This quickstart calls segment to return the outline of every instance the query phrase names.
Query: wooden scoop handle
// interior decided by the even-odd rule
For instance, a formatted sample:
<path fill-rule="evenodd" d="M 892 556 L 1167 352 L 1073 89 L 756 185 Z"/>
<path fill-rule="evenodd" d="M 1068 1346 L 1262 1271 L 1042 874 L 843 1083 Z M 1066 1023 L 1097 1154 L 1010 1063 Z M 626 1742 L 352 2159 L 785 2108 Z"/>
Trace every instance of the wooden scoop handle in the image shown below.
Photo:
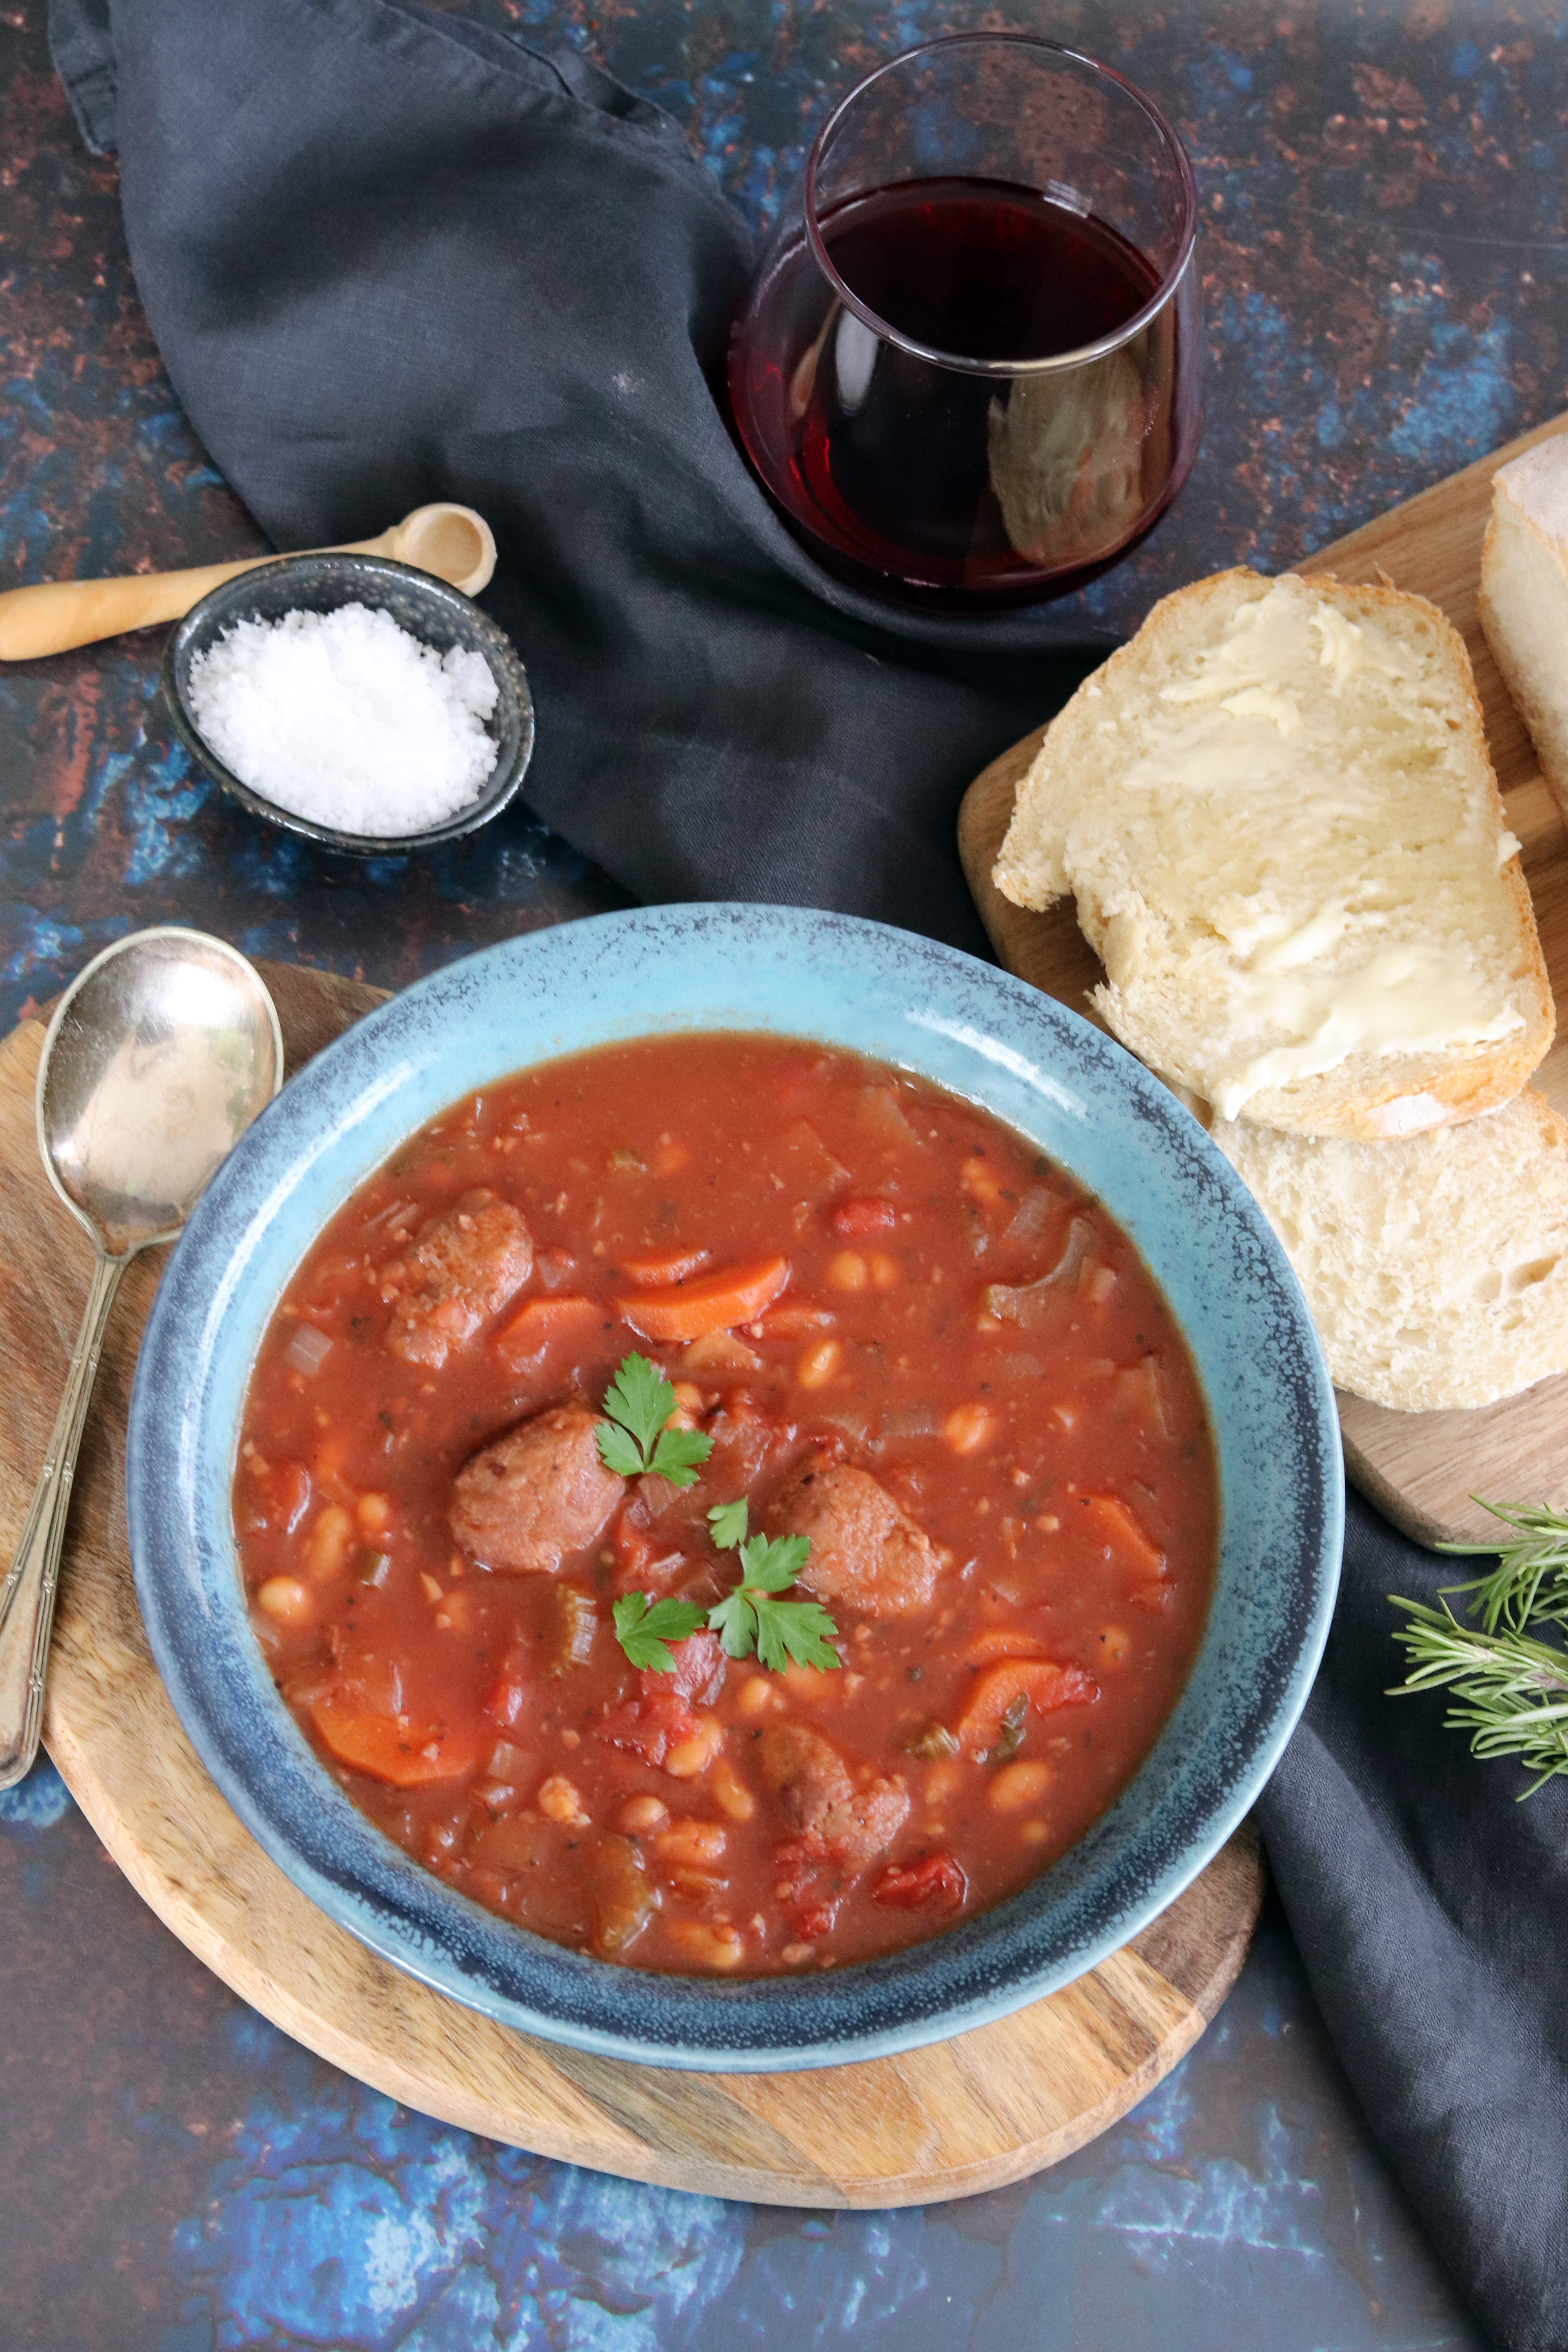
<path fill-rule="evenodd" d="M 172 572 L 30 585 L 0 594 L 0 661 L 37 659 L 114 635 L 181 618 L 213 587 L 277 558 L 263 557 Z M 378 537 L 329 552 L 391 553 L 395 529 Z"/>

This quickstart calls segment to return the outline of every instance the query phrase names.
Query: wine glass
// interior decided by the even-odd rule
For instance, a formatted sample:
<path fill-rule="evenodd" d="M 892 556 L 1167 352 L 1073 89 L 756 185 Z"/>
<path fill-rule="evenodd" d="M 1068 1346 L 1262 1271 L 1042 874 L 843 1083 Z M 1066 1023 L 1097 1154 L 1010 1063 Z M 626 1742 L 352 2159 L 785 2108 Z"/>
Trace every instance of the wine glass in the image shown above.
<path fill-rule="evenodd" d="M 729 394 L 742 447 L 789 526 L 825 566 L 867 591 L 905 603 L 960 611 L 1039 602 L 1082 584 L 1137 543 L 1177 493 L 1195 457 L 1201 429 L 1203 348 L 1194 177 L 1181 142 L 1154 104 L 1113 69 L 1035 37 L 985 33 L 939 39 L 892 59 L 851 91 L 822 131 L 763 257 L 730 346 Z"/>

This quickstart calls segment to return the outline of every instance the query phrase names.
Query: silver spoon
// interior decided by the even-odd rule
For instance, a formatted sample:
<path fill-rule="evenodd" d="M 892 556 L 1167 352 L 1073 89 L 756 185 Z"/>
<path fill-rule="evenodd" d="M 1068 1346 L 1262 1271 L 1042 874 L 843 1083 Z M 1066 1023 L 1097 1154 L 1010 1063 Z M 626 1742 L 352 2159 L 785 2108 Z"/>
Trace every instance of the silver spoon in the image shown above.
<path fill-rule="evenodd" d="M 13 1786 L 31 1769 L 39 1738 L 48 1644 L 75 1465 L 110 1306 L 130 1257 L 178 1234 L 218 1165 L 283 1082 L 282 1040 L 274 1005 L 258 973 L 238 951 L 204 934 L 172 927 L 144 930 L 118 941 L 89 963 L 59 1002 L 46 1036 L 37 1081 L 37 1126 L 40 1151 L 53 1187 L 95 1241 L 97 1255 L 86 1311 L 44 1465 L 15 1557 L 0 1593 L 0 1790 Z"/>

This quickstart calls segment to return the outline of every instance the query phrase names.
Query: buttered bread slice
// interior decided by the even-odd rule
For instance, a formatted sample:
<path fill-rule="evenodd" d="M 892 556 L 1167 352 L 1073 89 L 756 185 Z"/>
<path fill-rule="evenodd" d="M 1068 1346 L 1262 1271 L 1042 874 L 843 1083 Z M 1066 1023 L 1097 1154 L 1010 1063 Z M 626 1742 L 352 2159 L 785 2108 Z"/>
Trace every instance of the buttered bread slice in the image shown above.
<path fill-rule="evenodd" d="M 1478 610 L 1489 644 L 1531 738 L 1545 779 L 1568 823 L 1568 434 L 1560 434 L 1501 467 L 1494 478 L 1492 507 L 1482 553 Z"/>
<path fill-rule="evenodd" d="M 1212 1135 L 1263 1207 L 1300 1277 L 1337 1385 L 1377 1403 L 1409 1412 L 1486 1405 L 1568 1369 L 1568 1128 L 1540 1095 L 1529 1089 L 1490 1117 L 1381 1144 L 1288 1136 L 1246 1123 L 1215 1122 Z"/>
<path fill-rule="evenodd" d="M 1113 1033 L 1162 1075 L 1196 1093 L 1223 1117 L 1302 1134 L 1375 1139 L 1478 1117 L 1515 1095 L 1551 1045 L 1555 1013 L 1515 840 L 1507 831 L 1463 642 L 1434 605 L 1393 590 L 1233 571 L 1196 583 L 1160 602 L 1135 637 L 1086 682 L 1052 723 L 1021 790 L 994 878 L 1016 904 L 1043 908 L 1072 892 L 1081 927 L 1107 969 L 1094 1000 Z"/>

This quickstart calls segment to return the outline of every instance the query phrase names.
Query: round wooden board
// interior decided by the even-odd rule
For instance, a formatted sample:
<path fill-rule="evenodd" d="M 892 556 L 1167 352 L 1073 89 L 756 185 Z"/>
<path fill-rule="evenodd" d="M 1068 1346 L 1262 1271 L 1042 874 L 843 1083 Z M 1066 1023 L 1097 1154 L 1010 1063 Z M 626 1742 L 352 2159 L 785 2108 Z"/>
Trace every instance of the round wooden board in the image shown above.
<path fill-rule="evenodd" d="M 1243 1962 L 1265 1891 L 1257 1833 L 1246 1824 L 1185 1894 L 1142 1936 L 1079 1981 L 1002 2022 L 898 2059 L 787 2076 L 671 2073 L 581 2055 L 499 2027 L 384 1962 L 318 1911 L 264 1854 L 210 1782 L 184 1734 L 153 1664 L 134 1597 L 123 1510 L 124 1433 L 136 1351 L 162 1255 L 129 1269 L 111 1322 L 76 1486 L 55 1634 L 44 1736 L 60 1772 L 110 1853 L 163 1921 L 239 1995 L 310 2049 L 410 2106 L 504 2142 L 634 2179 L 767 2203 L 875 2208 L 949 2199 L 1013 2181 L 1066 2156 L 1118 2119 L 1170 2070 L 1214 2016 Z M 0 1403 L 0 1557 L 14 1547 L 58 1402 L 89 1280 L 89 1244 L 46 1182 L 36 1154 L 32 1098 L 43 1024 L 30 1021 L 0 1045 L 0 1347 L 11 1369 Z M 292 1069 L 380 999 L 379 992 L 297 968 L 267 966 Z"/>

